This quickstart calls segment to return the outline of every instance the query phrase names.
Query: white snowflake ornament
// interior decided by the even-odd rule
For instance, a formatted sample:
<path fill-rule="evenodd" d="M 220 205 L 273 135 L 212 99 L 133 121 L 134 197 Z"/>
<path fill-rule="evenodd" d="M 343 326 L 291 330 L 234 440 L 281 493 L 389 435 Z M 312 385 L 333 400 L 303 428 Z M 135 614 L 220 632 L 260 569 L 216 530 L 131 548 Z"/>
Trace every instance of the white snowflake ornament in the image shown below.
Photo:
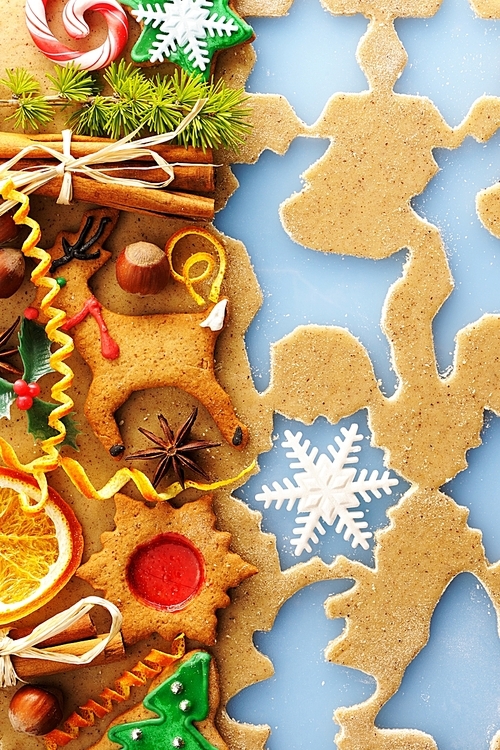
<path fill-rule="evenodd" d="M 291 540 L 296 556 L 312 551 L 311 543 L 319 543 L 318 533 L 323 536 L 326 532 L 323 524 L 331 526 L 337 521 L 335 532 L 344 534 L 345 541 L 351 539 L 352 548 L 359 546 L 368 549 L 368 540 L 372 535 L 364 518 L 364 510 L 352 510 L 360 506 L 360 497 L 366 502 L 371 502 L 371 495 L 380 498 L 383 490 L 388 495 L 392 493 L 391 487 L 398 484 L 398 479 L 390 477 L 388 470 L 380 477 L 375 469 L 368 478 L 367 469 L 362 469 L 356 479 L 356 469 L 347 466 L 358 462 L 358 456 L 351 455 L 361 451 L 361 446 L 355 444 L 364 438 L 358 432 L 358 424 L 352 424 L 349 429 L 341 428 L 342 437 L 335 436 L 336 448 L 329 444 L 328 449 L 333 458 L 333 462 L 325 453 L 318 457 L 318 448 L 314 447 L 309 452 L 310 440 L 305 440 L 301 444 L 302 432 L 294 434 L 288 430 L 284 432 L 286 439 L 281 446 L 290 449 L 286 456 L 297 461 L 290 463 L 290 469 L 304 469 L 293 476 L 295 484 L 288 478 L 283 479 L 283 486 L 274 481 L 272 490 L 266 484 L 256 496 L 256 500 L 263 503 L 266 509 L 274 502 L 278 511 L 286 501 L 286 511 L 292 511 L 296 505 L 297 512 L 305 514 L 296 518 L 297 527 L 293 531 L 296 536 Z"/>
<path fill-rule="evenodd" d="M 163 0 L 151 3 L 141 0 L 123 0 L 124 4 L 132 8 L 131 13 L 143 26 L 141 35 L 131 52 L 132 59 L 139 63 L 159 63 L 168 60 L 182 66 L 189 74 L 198 74 L 208 79 L 212 58 L 220 50 L 249 41 L 253 36 L 253 29 L 230 8 L 228 0 Z"/>

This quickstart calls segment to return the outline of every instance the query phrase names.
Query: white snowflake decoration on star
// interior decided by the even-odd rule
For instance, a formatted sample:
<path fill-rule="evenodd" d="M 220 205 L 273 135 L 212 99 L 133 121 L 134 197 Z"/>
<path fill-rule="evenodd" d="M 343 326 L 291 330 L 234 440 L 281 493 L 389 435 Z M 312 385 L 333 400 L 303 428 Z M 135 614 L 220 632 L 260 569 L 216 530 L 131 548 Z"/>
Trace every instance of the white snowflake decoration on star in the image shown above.
<path fill-rule="evenodd" d="M 155 40 L 149 52 L 151 63 L 161 62 L 180 47 L 187 56 L 193 66 L 204 72 L 210 63 L 210 56 L 207 47 L 206 37 L 223 36 L 229 36 L 239 30 L 234 20 L 223 15 L 219 16 L 215 13 L 210 13 L 214 3 L 210 0 L 172 0 L 172 2 L 145 4 L 140 3 L 132 13 L 137 20 L 158 29 Z"/>
<path fill-rule="evenodd" d="M 310 440 L 305 440 L 301 444 L 302 432 L 294 434 L 288 430 L 284 432 L 286 439 L 281 446 L 291 449 L 285 456 L 296 461 L 290 463 L 290 469 L 304 469 L 293 476 L 295 484 L 288 478 L 283 479 L 283 486 L 274 481 L 272 490 L 264 484 L 262 493 L 256 494 L 256 500 L 264 503 L 267 509 L 274 502 L 278 511 L 286 501 L 286 510 L 291 511 L 297 503 L 297 512 L 305 514 L 296 518 L 297 527 L 293 531 L 296 537 L 291 540 L 296 556 L 312 551 L 311 543 L 319 543 L 318 533 L 323 536 L 326 532 L 323 523 L 331 527 L 338 518 L 335 532 L 344 534 L 345 541 L 351 539 L 353 549 L 359 545 L 365 549 L 369 547 L 367 540 L 373 536 L 367 529 L 368 523 L 364 520 L 364 510 L 352 510 L 360 505 L 359 495 L 366 503 L 371 501 L 370 493 L 377 498 L 382 497 L 381 489 L 388 495 L 392 493 L 391 487 L 398 484 L 398 479 L 390 477 L 388 470 L 380 477 L 375 469 L 369 477 L 366 469 L 361 470 L 356 479 L 356 469 L 345 467 L 358 462 L 358 457 L 350 454 L 361 452 L 361 446 L 355 444 L 364 438 L 358 431 L 358 425 L 353 423 L 349 429 L 341 428 L 342 437 L 335 436 L 336 448 L 329 444 L 328 449 L 333 458 L 333 462 L 325 453 L 318 457 L 318 448 L 314 447 L 309 452 Z"/>

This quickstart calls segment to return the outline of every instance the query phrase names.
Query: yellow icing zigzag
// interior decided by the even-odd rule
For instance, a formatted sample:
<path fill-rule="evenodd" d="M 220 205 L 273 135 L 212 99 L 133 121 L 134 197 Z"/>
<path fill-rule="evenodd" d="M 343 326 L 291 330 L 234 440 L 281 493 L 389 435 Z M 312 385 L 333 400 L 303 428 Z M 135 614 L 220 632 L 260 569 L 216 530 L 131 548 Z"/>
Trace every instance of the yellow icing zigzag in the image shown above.
<path fill-rule="evenodd" d="M 40 305 L 42 311 L 49 319 L 45 329 L 49 340 L 60 345 L 50 358 L 50 366 L 63 377 L 52 386 L 51 397 L 60 403 L 50 414 L 49 424 L 58 433 L 43 441 L 40 446 L 46 455 L 37 458 L 28 464 L 22 464 L 12 446 L 0 436 L 0 457 L 6 465 L 13 469 L 33 475 L 39 486 L 41 493 L 40 500 L 34 505 L 27 496 L 21 495 L 21 501 L 24 511 L 32 513 L 40 511 L 48 497 L 46 473 L 61 466 L 76 487 L 88 499 L 104 500 L 113 497 L 128 481 L 132 480 L 145 500 L 154 502 L 170 500 L 184 489 L 179 482 L 172 483 L 165 492 L 158 493 L 143 472 L 125 467 L 117 471 L 100 491 L 94 487 L 81 464 L 77 460 L 61 456 L 56 447 L 64 441 L 66 429 L 61 419 L 72 411 L 74 401 L 65 393 L 74 380 L 74 372 L 64 361 L 72 353 L 74 346 L 72 338 L 59 329 L 66 319 L 66 312 L 50 305 L 61 289 L 56 281 L 46 275 L 52 261 L 50 254 L 36 246 L 41 234 L 40 225 L 28 216 L 30 204 L 28 196 L 14 189 L 13 183 L 9 180 L 0 185 L 0 193 L 4 200 L 12 200 L 21 203 L 13 218 L 16 224 L 24 224 L 32 229 L 22 248 L 23 253 L 40 261 L 32 273 L 31 279 L 36 286 L 49 288 Z M 208 484 L 187 480 L 184 487 L 207 491 L 215 490 L 240 480 L 255 468 L 256 462 L 254 461 L 235 477 Z M 220 282 L 218 275 L 210 294 L 218 297 Z M 214 245 L 220 244 L 209 234 L 210 239 Z M 226 260 L 222 255 L 223 274 Z"/>

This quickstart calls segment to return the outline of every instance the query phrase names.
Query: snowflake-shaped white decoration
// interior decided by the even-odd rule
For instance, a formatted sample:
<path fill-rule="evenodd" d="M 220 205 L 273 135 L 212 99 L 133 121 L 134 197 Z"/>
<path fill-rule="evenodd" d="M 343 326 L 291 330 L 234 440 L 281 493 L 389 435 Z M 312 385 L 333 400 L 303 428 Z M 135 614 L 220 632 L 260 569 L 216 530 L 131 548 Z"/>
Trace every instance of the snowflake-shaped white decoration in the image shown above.
<path fill-rule="evenodd" d="M 274 481 L 272 490 L 264 484 L 262 493 L 256 494 L 256 500 L 264 503 L 267 509 L 274 502 L 279 510 L 286 501 L 286 510 L 291 511 L 298 501 L 297 512 L 307 514 L 296 518 L 297 527 L 293 531 L 296 537 L 291 540 L 296 556 L 313 551 L 310 542 L 319 543 L 318 533 L 323 536 L 326 532 L 323 523 L 332 526 L 338 518 L 335 532 L 340 533 L 344 530 L 344 540 L 351 539 L 353 549 L 359 545 L 365 549 L 369 547 L 367 540 L 372 537 L 372 533 L 365 530 L 369 524 L 363 520 L 364 510 L 351 510 L 360 506 L 359 495 L 366 503 L 371 501 L 370 493 L 377 498 L 382 497 L 381 489 L 388 495 L 392 493 L 391 487 L 398 484 L 398 479 L 390 477 L 388 470 L 380 477 L 375 469 L 369 477 L 366 469 L 361 470 L 356 479 L 356 469 L 345 467 L 358 462 L 358 457 L 350 454 L 361 452 L 361 446 L 355 444 L 364 438 L 358 431 L 358 425 L 353 423 L 349 429 L 341 428 L 342 437 L 335 436 L 336 448 L 329 444 L 328 449 L 333 458 L 333 462 L 325 453 L 318 456 L 318 448 L 314 447 L 309 452 L 310 440 L 305 440 L 301 444 L 302 432 L 294 434 L 288 430 L 284 432 L 286 439 L 281 446 L 291 449 L 286 456 L 297 461 L 289 463 L 291 469 L 299 468 L 304 470 L 294 475 L 295 486 L 289 478 L 283 478 L 283 486 Z"/>
<path fill-rule="evenodd" d="M 212 0 L 171 0 L 167 2 L 150 4 L 139 4 L 136 10 L 131 11 L 137 20 L 158 29 L 155 40 L 149 52 L 151 62 L 161 62 L 179 47 L 188 57 L 193 67 L 197 68 L 201 71 L 205 71 L 210 62 L 210 56 L 207 47 L 207 37 L 222 36 L 229 36 L 240 29 L 232 18 L 223 15 L 219 16 L 215 12 L 210 14 L 213 4 Z"/>

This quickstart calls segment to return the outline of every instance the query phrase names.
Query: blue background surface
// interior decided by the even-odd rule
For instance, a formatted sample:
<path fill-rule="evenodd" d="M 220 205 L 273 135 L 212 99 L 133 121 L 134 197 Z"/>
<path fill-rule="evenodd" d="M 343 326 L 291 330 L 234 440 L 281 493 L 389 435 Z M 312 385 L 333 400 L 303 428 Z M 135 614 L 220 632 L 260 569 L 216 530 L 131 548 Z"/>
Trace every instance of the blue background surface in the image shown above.
<path fill-rule="evenodd" d="M 348 327 L 366 346 L 387 395 L 396 387 L 387 344 L 378 324 L 387 288 L 400 276 L 406 252 L 378 261 L 322 254 L 294 244 L 281 227 L 277 211 L 281 202 L 301 187 L 300 174 L 323 154 L 329 142 L 299 137 L 283 158 L 266 151 L 256 165 L 235 168 L 240 187 L 216 221 L 219 229 L 245 243 L 264 294 L 264 303 L 247 334 L 247 347 L 257 389 L 264 390 L 269 382 L 269 345 L 305 322 Z M 433 734 L 441 750 L 486 750 L 494 733 L 500 729 L 500 645 L 495 612 L 484 590 L 471 575 L 462 575 L 449 586 L 432 619 L 430 641 L 407 671 L 401 689 L 380 713 L 379 724 L 385 727 L 414 727 Z M 331 718 L 336 707 L 353 704 L 368 697 L 375 687 L 371 677 L 324 662 L 322 649 L 342 630 L 342 620 L 328 621 L 322 607 L 327 596 L 350 585 L 346 582 L 326 582 L 304 589 L 283 607 L 270 634 L 256 634 L 256 646 L 274 661 L 275 677 L 245 690 L 230 702 L 229 711 L 237 720 L 271 724 L 270 750 L 329 750 L 337 729 Z M 500 312 L 500 242 L 484 229 L 475 214 L 475 194 L 500 179 L 500 135 L 481 145 L 469 138 L 459 150 L 434 152 L 441 170 L 414 204 L 416 210 L 441 229 L 457 287 L 436 318 L 434 329 L 439 366 L 443 372 L 451 365 L 456 332 L 486 312 Z M 247 86 L 253 92 L 284 94 L 305 122 L 313 124 L 330 96 L 338 91 L 357 92 L 366 88 L 365 77 L 355 61 L 355 49 L 368 24 L 363 16 L 335 17 L 323 10 L 318 0 L 296 0 L 286 18 L 250 19 L 256 33 L 257 63 Z M 395 24 L 410 59 L 395 91 L 430 97 L 451 125 L 459 124 L 478 95 L 500 95 L 500 22 L 477 19 L 466 0 L 444 0 L 439 12 L 431 19 L 402 19 Z M 449 495 L 470 509 L 470 524 L 481 529 L 490 561 L 500 559 L 500 501 L 497 477 L 500 421 L 487 414 L 482 446 L 469 453 L 469 468 L 444 488 Z M 363 435 L 370 437 L 364 412 L 335 426 L 322 419 L 307 427 L 276 416 L 273 450 L 259 459 L 261 473 L 239 490 L 239 497 L 262 511 L 254 496 L 265 485 L 294 475 L 281 445 L 284 430 L 300 431 L 323 452 L 342 426 L 357 422 Z M 296 514 L 270 508 L 264 511 L 263 528 L 276 534 L 283 568 L 312 556 L 294 557 L 290 539 Z M 354 550 L 330 529 L 313 551 L 329 562 L 339 552 L 372 565 L 372 551 Z M 408 485 L 401 481 L 392 494 L 365 507 L 371 530 L 386 524 L 385 510 L 400 497 Z M 383 469 L 383 454 L 364 441 L 358 468 Z"/>

